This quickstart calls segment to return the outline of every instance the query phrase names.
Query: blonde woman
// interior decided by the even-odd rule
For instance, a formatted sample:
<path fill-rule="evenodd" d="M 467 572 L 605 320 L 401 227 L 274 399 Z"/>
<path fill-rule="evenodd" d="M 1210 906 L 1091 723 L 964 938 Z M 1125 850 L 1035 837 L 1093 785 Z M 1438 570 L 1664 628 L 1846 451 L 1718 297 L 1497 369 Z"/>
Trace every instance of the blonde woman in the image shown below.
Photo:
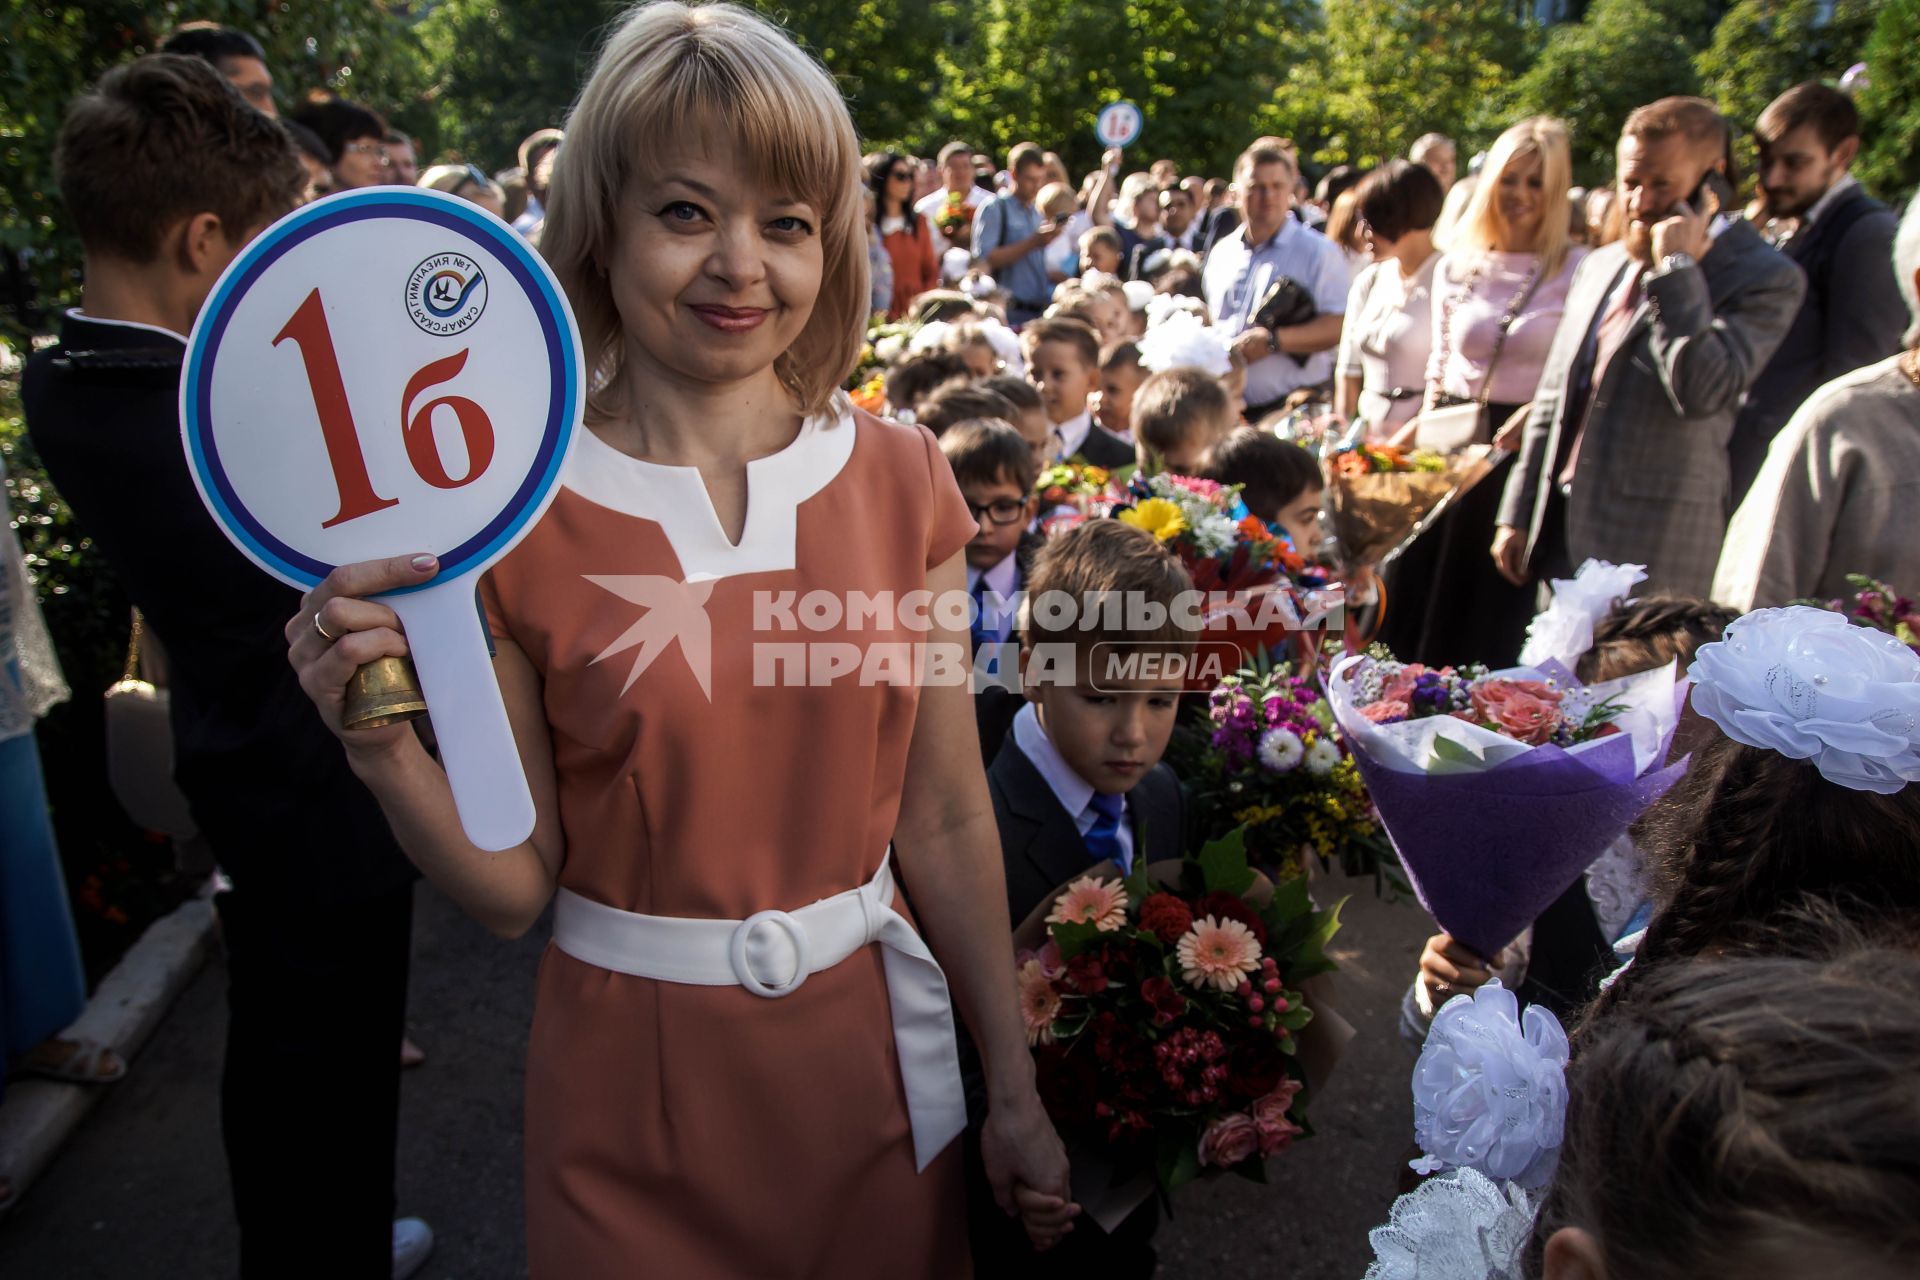
<path fill-rule="evenodd" d="M 1585 249 L 1572 245 L 1569 233 L 1571 166 L 1567 128 L 1557 120 L 1537 116 L 1509 127 L 1493 144 L 1460 220 L 1451 230 L 1434 273 L 1431 301 L 1432 347 L 1427 366 L 1423 409 L 1473 402 L 1484 406 L 1482 439 L 1507 452 L 1515 446 L 1565 305 L 1568 287 Z M 1396 564 L 1388 582 L 1391 606 L 1381 636 L 1402 658 L 1435 664 L 1483 661 L 1502 666 L 1517 656 L 1534 604 L 1533 591 L 1508 584 L 1486 562 L 1497 502 L 1512 460 L 1506 452 L 1492 472 L 1433 524 Z M 1417 432 L 1417 419 L 1402 430 L 1403 443 Z"/>
<path fill-rule="evenodd" d="M 869 300 L 857 137 L 833 80 L 775 27 L 739 8 L 658 3 L 632 10 L 610 36 L 574 111 L 550 194 L 543 251 L 568 291 L 595 376 L 587 423 L 551 511 L 483 583 L 501 682 L 539 814 L 527 844 L 486 854 L 463 838 L 444 775 L 405 728 L 340 735 L 408 853 L 434 883 L 494 932 L 519 935 L 555 903 L 555 939 L 542 961 L 526 1078 L 528 1249 L 534 1277 L 727 1276 L 967 1275 L 957 1062 L 946 992 L 980 1047 L 988 1096 L 982 1155 L 998 1201 L 1046 1245 L 1070 1227 L 1065 1156 L 1039 1102 L 1014 993 L 1001 865 L 966 686 L 818 675 L 761 663 L 763 642 L 866 653 L 922 642 L 969 650 L 946 614 L 850 615 L 821 629 L 756 633 L 759 603 L 774 598 L 965 598 L 964 546 L 977 529 L 931 435 L 856 412 L 838 389 L 860 352 Z M 338 725 L 344 684 L 360 662 L 406 650 L 395 615 L 363 594 L 432 578 L 436 562 L 425 556 L 345 567 L 309 596 L 289 629 L 292 659 L 327 724 Z M 890 868 L 912 889 L 911 925 Z"/>

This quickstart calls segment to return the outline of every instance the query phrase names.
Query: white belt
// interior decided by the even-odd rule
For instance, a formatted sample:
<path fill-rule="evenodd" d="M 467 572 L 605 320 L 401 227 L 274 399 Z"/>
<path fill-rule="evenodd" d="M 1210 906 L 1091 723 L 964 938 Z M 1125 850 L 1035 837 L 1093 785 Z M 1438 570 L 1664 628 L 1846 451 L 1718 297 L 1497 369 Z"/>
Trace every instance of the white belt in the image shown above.
<path fill-rule="evenodd" d="M 646 915 L 619 910 L 561 888 L 555 897 L 554 944 L 575 959 L 612 971 L 662 981 L 699 985 L 738 985 L 764 998 L 780 998 L 800 988 L 809 975 L 831 968 L 871 944 L 880 944 L 918 1168 L 923 1169 L 965 1128 L 966 1116 L 950 997 L 943 971 L 921 938 L 892 906 L 895 889 L 890 854 L 869 883 L 789 912 L 766 909 L 741 921 Z"/>

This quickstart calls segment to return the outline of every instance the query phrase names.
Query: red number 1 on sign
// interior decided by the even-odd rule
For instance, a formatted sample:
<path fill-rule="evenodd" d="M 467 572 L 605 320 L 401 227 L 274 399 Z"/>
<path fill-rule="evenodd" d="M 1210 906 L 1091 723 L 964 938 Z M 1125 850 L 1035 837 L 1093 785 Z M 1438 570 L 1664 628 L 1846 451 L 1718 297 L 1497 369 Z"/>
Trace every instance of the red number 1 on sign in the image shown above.
<path fill-rule="evenodd" d="M 321 525 L 326 529 L 399 504 L 397 499 L 381 498 L 373 488 L 348 399 L 336 351 L 318 289 L 310 292 L 273 340 L 274 346 L 291 339 L 300 351 L 339 496 L 340 510 Z M 454 379 L 464 367 L 469 353 L 466 349 L 428 364 L 410 376 L 404 391 L 400 417 L 408 460 L 422 480 L 439 489 L 459 488 L 479 478 L 491 464 L 495 440 L 490 418 L 476 401 L 460 396 L 440 396 L 413 412 L 413 403 L 423 391 Z M 469 457 L 465 475 L 455 479 L 449 475 L 432 428 L 433 411 L 443 407 L 453 410 Z"/>

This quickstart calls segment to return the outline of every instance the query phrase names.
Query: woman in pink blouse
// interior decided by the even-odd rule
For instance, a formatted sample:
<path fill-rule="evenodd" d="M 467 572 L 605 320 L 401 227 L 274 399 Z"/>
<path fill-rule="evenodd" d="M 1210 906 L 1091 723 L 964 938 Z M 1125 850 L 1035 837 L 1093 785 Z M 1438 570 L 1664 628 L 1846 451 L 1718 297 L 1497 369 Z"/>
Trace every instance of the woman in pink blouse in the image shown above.
<path fill-rule="evenodd" d="M 1359 273 L 1350 291 L 1336 367 L 1334 411 L 1341 420 L 1365 419 L 1370 440 L 1385 440 L 1416 415 L 1422 404 L 1431 345 L 1431 290 L 1437 258 L 1431 231 L 1445 197 L 1438 180 L 1425 167 L 1397 159 L 1368 174 L 1353 191 L 1363 235 L 1374 262 Z"/>
<path fill-rule="evenodd" d="M 1518 437 L 1564 309 L 1569 283 L 1585 250 L 1571 246 L 1569 236 L 1570 146 L 1564 124 L 1537 116 L 1508 128 L 1493 145 L 1476 189 L 1435 270 L 1431 302 L 1432 330 L 1423 409 L 1471 401 L 1486 405 L 1481 437 L 1502 450 L 1492 471 L 1436 521 L 1393 567 L 1381 637 L 1401 658 L 1435 664 L 1483 661 L 1498 667 L 1515 659 L 1534 609 L 1534 588 L 1514 588 L 1486 564 L 1498 500 Z M 1409 439 L 1417 429 L 1417 419 L 1401 432 Z"/>

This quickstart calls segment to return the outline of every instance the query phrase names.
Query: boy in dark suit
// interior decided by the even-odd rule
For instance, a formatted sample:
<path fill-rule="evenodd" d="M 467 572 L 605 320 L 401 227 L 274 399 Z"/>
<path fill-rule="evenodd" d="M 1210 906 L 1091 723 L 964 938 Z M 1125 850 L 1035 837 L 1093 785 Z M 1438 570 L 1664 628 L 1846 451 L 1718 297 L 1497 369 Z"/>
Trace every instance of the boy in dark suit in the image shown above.
<path fill-rule="evenodd" d="M 1150 535 L 1112 520 L 1096 519 L 1051 540 L 1041 551 L 1028 584 L 1031 601 L 1059 591 L 1078 603 L 1111 592 L 1123 598 L 1127 623 L 1157 609 L 1168 620 L 1158 628 L 1114 627 L 1104 609 L 1100 625 L 1082 631 L 1078 614 L 1063 618 L 1046 609 L 1034 610 L 1027 620 L 1020 653 L 1025 699 L 987 775 L 1001 839 L 1012 923 L 1018 925 L 1066 882 L 1109 860 L 1124 869 L 1181 856 L 1185 846 L 1185 810 L 1179 784 L 1162 758 L 1179 708 L 1182 680 L 1147 676 L 1144 656 L 1189 652 L 1194 634 L 1179 628 L 1173 602 L 1192 587 L 1184 568 Z M 1157 1201 L 1150 1199 L 1107 1233 L 1084 1213 L 1060 1246 L 1044 1255 L 1034 1253 L 1019 1225 L 995 1207 L 971 1145 L 970 1230 L 978 1273 L 997 1277 L 1096 1274 L 1111 1278 L 1151 1276 L 1157 1261 L 1150 1242 L 1158 1219 Z"/>

